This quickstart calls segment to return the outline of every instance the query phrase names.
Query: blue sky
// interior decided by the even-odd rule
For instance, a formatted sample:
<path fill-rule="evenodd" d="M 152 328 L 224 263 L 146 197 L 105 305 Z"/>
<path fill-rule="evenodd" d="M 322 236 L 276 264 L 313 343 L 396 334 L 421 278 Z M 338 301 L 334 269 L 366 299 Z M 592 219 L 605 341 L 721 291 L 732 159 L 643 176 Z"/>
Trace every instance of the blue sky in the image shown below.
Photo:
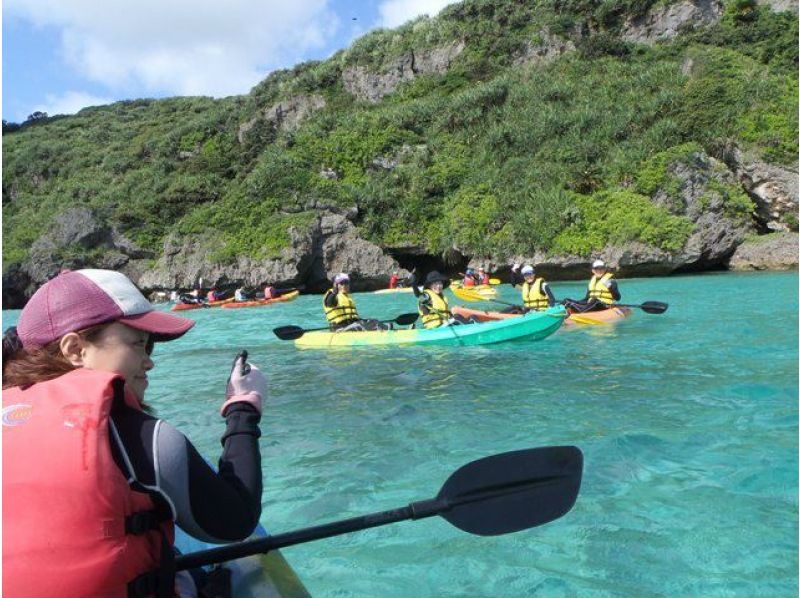
<path fill-rule="evenodd" d="M 215 97 L 244 94 L 272 70 L 289 67 L 305 60 L 325 58 L 375 27 L 394 27 L 421 14 L 434 15 L 449 2 L 445 0 L 382 0 L 375 2 L 350 0 L 145 0 L 4 0 L 2 12 L 2 69 L 3 75 L 2 118 L 19 123 L 36 110 L 52 115 L 73 113 L 81 108 L 126 99 L 183 95 L 207 95 Z"/>

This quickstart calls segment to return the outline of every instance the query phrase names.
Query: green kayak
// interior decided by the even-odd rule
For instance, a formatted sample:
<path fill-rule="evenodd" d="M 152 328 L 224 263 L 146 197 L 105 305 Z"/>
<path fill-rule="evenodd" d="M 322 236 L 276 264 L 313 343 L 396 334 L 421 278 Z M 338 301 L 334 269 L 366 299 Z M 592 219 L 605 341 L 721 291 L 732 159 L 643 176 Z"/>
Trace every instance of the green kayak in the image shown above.
<path fill-rule="evenodd" d="M 320 331 L 307 333 L 294 341 L 297 347 L 316 348 L 397 345 L 471 346 L 497 343 L 519 339 L 536 340 L 542 339 L 554 333 L 563 323 L 568 314 L 563 306 L 557 306 L 544 311 L 532 312 L 517 318 L 474 324 L 447 326 L 430 329 L 421 328 L 397 330 L 350 332 L 338 332 Z"/>

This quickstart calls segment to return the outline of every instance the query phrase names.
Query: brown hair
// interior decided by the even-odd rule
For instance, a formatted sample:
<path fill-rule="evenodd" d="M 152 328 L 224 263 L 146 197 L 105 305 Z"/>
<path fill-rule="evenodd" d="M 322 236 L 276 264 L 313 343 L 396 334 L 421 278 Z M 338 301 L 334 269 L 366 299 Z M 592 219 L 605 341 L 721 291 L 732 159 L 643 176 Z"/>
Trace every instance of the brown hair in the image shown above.
<path fill-rule="evenodd" d="M 14 343 L 15 331 L 8 330 L 3 338 L 3 375 L 2 388 L 27 387 L 36 383 L 52 380 L 77 368 L 63 356 L 60 347 L 60 339 L 52 342 L 43 347 L 23 348 L 19 342 Z M 100 324 L 77 332 L 87 343 L 96 341 L 108 324 Z"/>

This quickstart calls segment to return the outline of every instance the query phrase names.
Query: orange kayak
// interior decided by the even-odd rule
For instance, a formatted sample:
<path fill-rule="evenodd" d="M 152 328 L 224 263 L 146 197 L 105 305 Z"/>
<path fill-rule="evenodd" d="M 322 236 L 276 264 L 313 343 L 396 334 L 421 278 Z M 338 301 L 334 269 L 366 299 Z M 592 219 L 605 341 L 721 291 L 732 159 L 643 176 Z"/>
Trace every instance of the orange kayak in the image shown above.
<path fill-rule="evenodd" d="M 584 325 L 593 325 L 610 323 L 624 319 L 631 315 L 631 309 L 622 307 L 616 307 L 605 310 L 580 313 L 571 313 L 564 323 L 565 326 Z M 468 308 L 463 306 L 456 306 L 451 309 L 453 314 L 459 315 L 463 317 L 473 317 L 480 321 L 491 321 L 519 317 L 520 314 L 486 311 Z"/>
<path fill-rule="evenodd" d="M 207 307 L 220 307 L 230 303 L 234 301 L 233 297 L 223 300 L 210 302 L 196 303 L 189 304 L 179 303 L 174 304 L 171 309 L 173 311 L 180 311 L 204 308 Z"/>
<path fill-rule="evenodd" d="M 291 292 L 273 299 L 233 302 L 228 303 L 222 306 L 222 308 L 229 309 L 233 309 L 264 306 L 275 303 L 291 301 L 297 298 L 301 292 L 297 291 L 293 291 Z"/>

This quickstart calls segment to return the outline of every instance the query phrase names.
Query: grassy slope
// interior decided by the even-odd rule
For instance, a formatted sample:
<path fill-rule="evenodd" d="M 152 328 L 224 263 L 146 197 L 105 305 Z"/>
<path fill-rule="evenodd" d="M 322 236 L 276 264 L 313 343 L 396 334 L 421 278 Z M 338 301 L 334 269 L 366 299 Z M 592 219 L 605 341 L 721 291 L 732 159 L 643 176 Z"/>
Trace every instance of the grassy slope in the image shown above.
<path fill-rule="evenodd" d="M 469 254 L 530 253 L 533 249 L 585 253 L 608 243 L 639 239 L 672 251 L 680 248 L 692 228 L 685 219 L 669 215 L 647 201 L 672 159 L 691 147 L 714 153 L 730 138 L 777 163 L 793 163 L 797 156 L 797 21 L 794 15 L 777 15 L 744 0 L 729 6 L 721 24 L 711 30 L 687 35 L 668 45 L 650 48 L 625 45 L 617 34 L 626 14 L 645 12 L 647 2 L 510 2 L 498 0 L 455 4 L 436 19 L 420 19 L 397 30 L 373 32 L 328 60 L 273 74 L 245 97 L 216 101 L 204 98 L 124 102 L 33 125 L 4 137 L 3 218 L 3 263 L 21 260 L 55 214 L 73 205 L 87 205 L 143 246 L 158 253 L 166 233 L 202 235 L 219 248 L 215 257 L 223 262 L 238 254 L 273 257 L 288 243 L 288 226 L 303 226 L 314 217 L 309 202 L 358 207 L 362 234 L 385 246 L 422 245 L 437 253 L 454 246 Z M 457 38 L 468 44 L 446 76 L 420 76 L 375 106 L 356 101 L 342 89 L 340 73 L 353 64 L 379 71 L 404 52 L 439 46 Z M 329 105 L 291 133 L 279 133 L 260 123 L 239 145 L 237 128 L 274 102 L 299 93 L 323 95 Z M 578 44 L 578 51 L 546 66 L 521 69 L 511 64 L 526 42 L 538 42 L 541 28 L 563 34 L 583 25 L 603 32 Z M 369 167 L 374 157 L 401 155 L 400 166 L 391 171 Z M 733 211 L 747 211 L 746 197 L 726 189 Z M 333 181 L 320 175 L 322 168 L 333 168 L 339 177 Z M 683 75 L 686 59 L 692 59 L 691 75 Z"/>

